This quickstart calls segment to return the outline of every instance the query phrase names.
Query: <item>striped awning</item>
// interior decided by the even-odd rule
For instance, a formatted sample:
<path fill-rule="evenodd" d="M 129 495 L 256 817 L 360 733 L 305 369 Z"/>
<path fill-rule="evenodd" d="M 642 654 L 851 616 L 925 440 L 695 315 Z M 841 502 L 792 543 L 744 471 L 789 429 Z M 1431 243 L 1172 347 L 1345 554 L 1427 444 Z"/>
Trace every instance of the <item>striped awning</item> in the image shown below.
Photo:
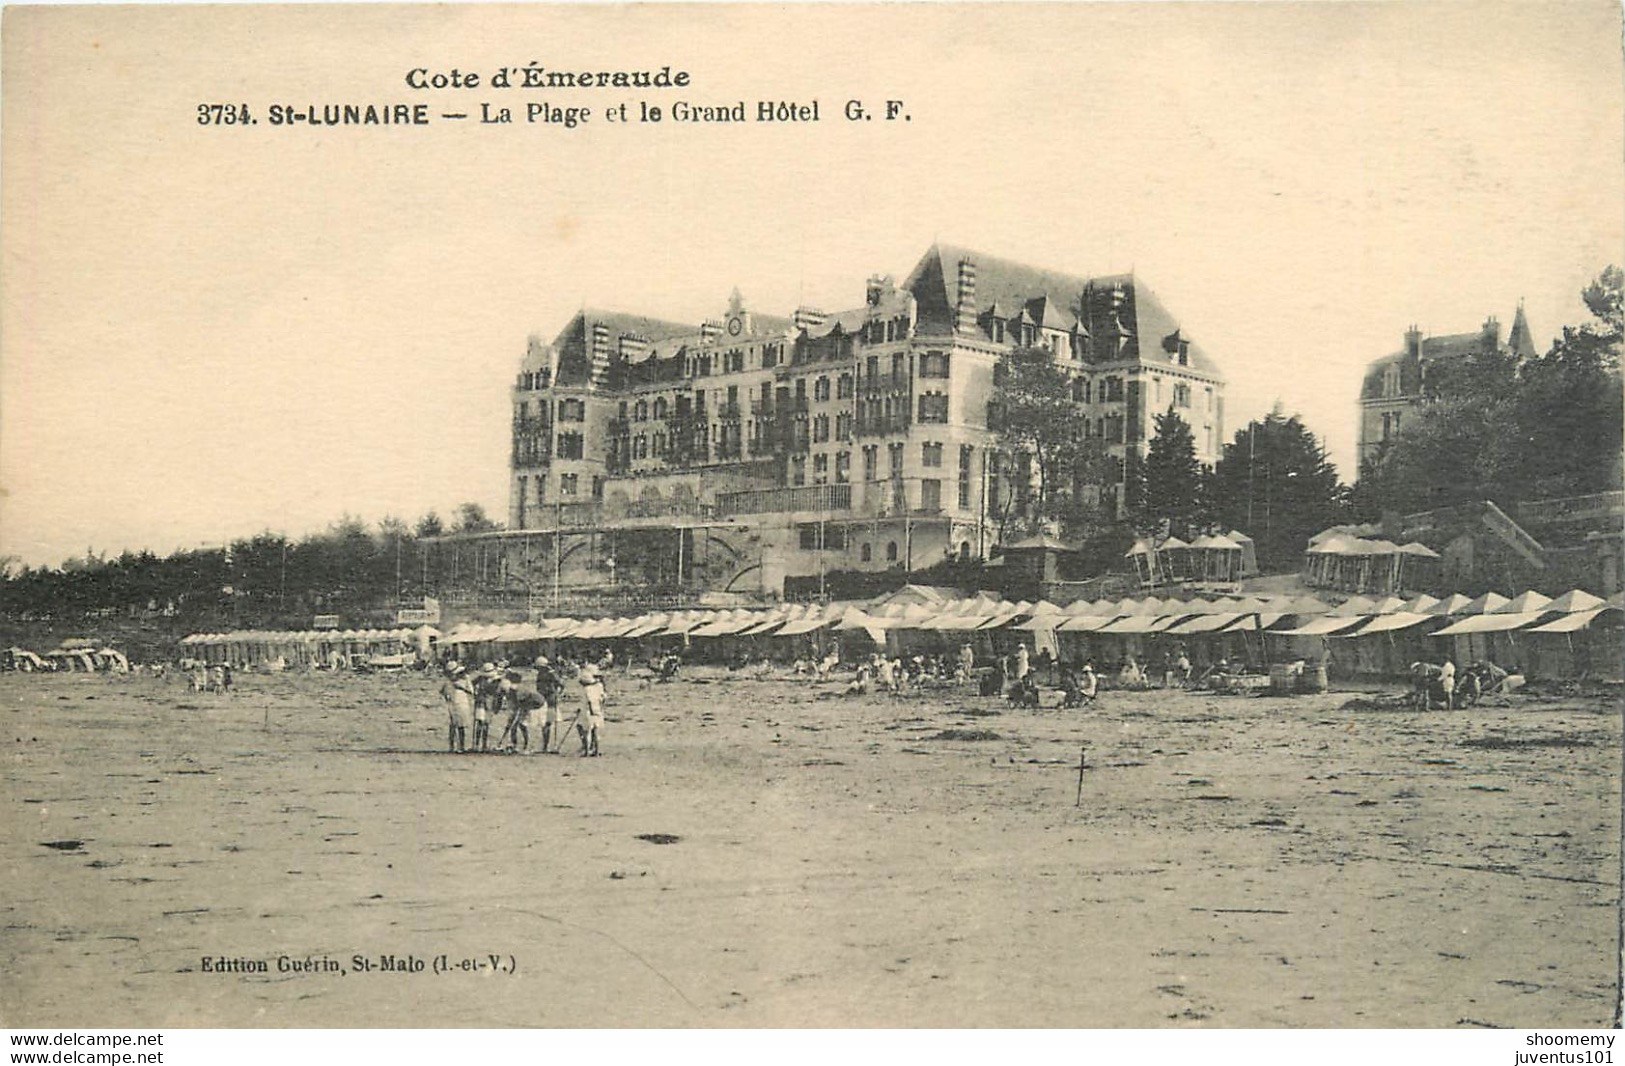
<path fill-rule="evenodd" d="M 1533 624 L 1549 612 L 1536 611 L 1512 613 L 1490 613 L 1470 616 L 1435 632 L 1432 636 L 1451 636 L 1481 633 L 1513 631 Z"/>
<path fill-rule="evenodd" d="M 1568 614 L 1547 623 L 1530 628 L 1527 632 L 1552 633 L 1571 633 L 1587 628 L 1597 619 L 1606 614 L 1620 615 L 1619 608 L 1598 608 Z"/>
<path fill-rule="evenodd" d="M 1328 635 L 1352 628 L 1365 620 L 1365 616 L 1344 617 L 1318 616 L 1298 628 L 1274 631 L 1279 635 L 1288 636 L 1305 636 Z"/>
<path fill-rule="evenodd" d="M 1336 635 L 1348 637 L 1359 636 L 1375 633 L 1395 631 L 1409 628 L 1427 621 L 1436 616 L 1411 612 L 1396 612 L 1375 617 L 1363 628 L 1356 632 L 1344 632 Z"/>

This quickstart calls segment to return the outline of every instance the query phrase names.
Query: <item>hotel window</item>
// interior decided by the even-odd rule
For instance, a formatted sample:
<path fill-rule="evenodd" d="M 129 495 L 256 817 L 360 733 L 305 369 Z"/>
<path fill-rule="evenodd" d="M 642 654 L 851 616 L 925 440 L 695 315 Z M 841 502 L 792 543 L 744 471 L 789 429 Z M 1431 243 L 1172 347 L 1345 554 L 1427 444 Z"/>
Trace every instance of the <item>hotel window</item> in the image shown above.
<path fill-rule="evenodd" d="M 1103 380 L 1103 402 L 1115 402 L 1122 401 L 1124 397 L 1123 378 L 1112 376 Z"/>
<path fill-rule="evenodd" d="M 942 393 L 929 393 L 920 395 L 918 405 L 918 421 L 923 424 L 946 424 L 949 420 L 949 405 L 947 395 Z"/>
<path fill-rule="evenodd" d="M 1003 343 L 1005 340 L 1005 324 L 1003 320 L 994 317 L 990 322 L 990 329 L 991 339 L 996 343 Z"/>
<path fill-rule="evenodd" d="M 898 558 L 898 544 L 894 541 L 889 541 L 887 545 L 886 556 L 888 562 L 896 562 Z"/>
<path fill-rule="evenodd" d="M 814 442 L 828 442 L 830 435 L 830 417 L 826 414 L 818 414 L 813 421 L 813 431 L 812 438 Z"/>
<path fill-rule="evenodd" d="M 922 443 L 922 466 L 929 468 L 938 468 L 942 467 L 943 451 L 943 444 L 935 442 Z"/>
<path fill-rule="evenodd" d="M 579 459 L 583 457 L 583 438 L 580 432 L 567 432 L 558 434 L 557 452 L 560 459 Z"/>
<path fill-rule="evenodd" d="M 806 461 L 804 456 L 796 456 L 791 459 L 792 485 L 799 486 L 806 484 Z"/>
<path fill-rule="evenodd" d="M 640 399 L 636 403 L 634 410 L 634 416 L 637 421 L 642 422 L 648 420 L 649 408 L 647 400 Z"/>
<path fill-rule="evenodd" d="M 814 399 L 821 402 L 830 400 L 830 379 L 826 376 L 821 376 L 815 380 L 814 393 Z"/>
<path fill-rule="evenodd" d="M 863 475 L 865 481 L 873 481 L 877 479 L 878 455 L 878 446 L 870 445 L 863 448 Z"/>
<path fill-rule="evenodd" d="M 813 480 L 815 484 L 825 484 L 828 480 L 829 466 L 827 453 L 818 453 L 814 455 L 813 468 Z"/>
<path fill-rule="evenodd" d="M 892 386 L 900 387 L 905 383 L 906 373 L 905 357 L 902 352 L 892 354 L 891 369 Z"/>
<path fill-rule="evenodd" d="M 1396 363 L 1385 368 L 1383 379 L 1383 396 L 1391 398 L 1399 396 L 1401 379 L 1399 367 Z"/>
<path fill-rule="evenodd" d="M 847 451 L 840 451 L 836 453 L 835 478 L 836 483 L 846 483 L 850 480 L 851 470 L 851 453 Z"/>
<path fill-rule="evenodd" d="M 576 496 L 578 492 L 578 475 L 574 474 L 563 474 L 560 478 L 560 496 L 572 497 Z"/>
<path fill-rule="evenodd" d="M 866 542 L 861 545 L 860 552 L 861 561 L 866 563 L 872 561 L 872 545 Z"/>
<path fill-rule="evenodd" d="M 668 416 L 668 401 L 663 397 L 658 397 L 654 400 L 653 407 L 653 417 L 658 420 L 665 420 Z"/>
<path fill-rule="evenodd" d="M 835 420 L 835 435 L 837 440 L 850 441 L 852 434 L 853 415 L 849 412 L 843 411 L 837 413 Z"/>
<path fill-rule="evenodd" d="M 837 399 L 849 399 L 853 397 L 854 393 L 854 384 L 852 376 L 844 372 L 838 377 L 836 385 L 836 393 Z"/>
<path fill-rule="evenodd" d="M 971 476 L 973 463 L 974 447 L 967 445 L 962 445 L 959 450 L 958 489 L 958 508 L 965 509 L 970 508 L 971 492 Z"/>
<path fill-rule="evenodd" d="M 939 351 L 929 351 L 922 354 L 919 366 L 919 376 L 923 378 L 949 378 L 949 358 L 947 353 Z"/>
<path fill-rule="evenodd" d="M 563 422 L 583 422 L 585 417 L 585 410 L 584 401 L 577 399 L 560 400 L 558 406 L 558 421 Z"/>
<path fill-rule="evenodd" d="M 904 445 L 900 442 L 888 444 L 890 476 L 894 479 L 902 477 L 904 462 Z"/>
<path fill-rule="evenodd" d="M 879 361 L 878 356 L 869 356 L 866 361 L 865 368 L 865 375 L 868 381 L 873 385 L 879 375 Z"/>
<path fill-rule="evenodd" d="M 1176 384 L 1174 388 L 1174 405 L 1181 408 L 1189 408 L 1191 405 L 1191 392 L 1189 384 Z"/>
<path fill-rule="evenodd" d="M 942 510 L 941 495 L 941 481 L 936 479 L 923 479 L 920 483 L 920 509 L 929 512 L 936 512 Z"/>

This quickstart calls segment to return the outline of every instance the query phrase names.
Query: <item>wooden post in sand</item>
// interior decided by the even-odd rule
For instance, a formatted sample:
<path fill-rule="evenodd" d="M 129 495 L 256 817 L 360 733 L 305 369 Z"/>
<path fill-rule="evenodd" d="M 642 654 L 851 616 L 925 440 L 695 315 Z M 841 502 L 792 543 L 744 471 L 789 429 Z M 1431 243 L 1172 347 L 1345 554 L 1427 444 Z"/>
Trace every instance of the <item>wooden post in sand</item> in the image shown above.
<path fill-rule="evenodd" d="M 1075 806 L 1081 807 L 1084 776 L 1086 764 L 1086 747 L 1080 747 L 1080 758 L 1078 776 L 1077 794 Z"/>

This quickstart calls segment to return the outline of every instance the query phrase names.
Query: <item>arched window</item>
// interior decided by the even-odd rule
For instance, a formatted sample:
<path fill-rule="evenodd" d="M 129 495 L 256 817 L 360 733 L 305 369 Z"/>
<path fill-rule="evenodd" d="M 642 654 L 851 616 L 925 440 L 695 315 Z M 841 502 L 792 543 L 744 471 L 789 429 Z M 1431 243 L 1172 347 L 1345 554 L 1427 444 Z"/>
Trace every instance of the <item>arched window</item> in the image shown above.
<path fill-rule="evenodd" d="M 862 543 L 860 551 L 860 555 L 861 561 L 866 563 L 872 561 L 872 546 L 868 543 Z"/>
<path fill-rule="evenodd" d="M 962 562 L 969 561 L 971 548 L 968 540 L 964 540 L 959 546 L 959 558 Z"/>
<path fill-rule="evenodd" d="M 887 543 L 887 562 L 895 562 L 898 558 L 898 546 L 895 540 Z"/>

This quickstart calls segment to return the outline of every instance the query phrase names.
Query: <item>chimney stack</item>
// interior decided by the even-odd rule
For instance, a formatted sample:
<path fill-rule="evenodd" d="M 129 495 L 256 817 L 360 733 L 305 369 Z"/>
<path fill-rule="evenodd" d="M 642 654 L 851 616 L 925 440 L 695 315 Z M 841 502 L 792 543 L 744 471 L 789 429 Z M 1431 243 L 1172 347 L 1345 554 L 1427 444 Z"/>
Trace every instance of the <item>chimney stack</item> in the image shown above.
<path fill-rule="evenodd" d="M 976 292 L 976 266 L 972 259 L 967 257 L 960 259 L 958 266 L 956 311 L 956 330 L 968 332 L 975 329 L 977 315 Z"/>

